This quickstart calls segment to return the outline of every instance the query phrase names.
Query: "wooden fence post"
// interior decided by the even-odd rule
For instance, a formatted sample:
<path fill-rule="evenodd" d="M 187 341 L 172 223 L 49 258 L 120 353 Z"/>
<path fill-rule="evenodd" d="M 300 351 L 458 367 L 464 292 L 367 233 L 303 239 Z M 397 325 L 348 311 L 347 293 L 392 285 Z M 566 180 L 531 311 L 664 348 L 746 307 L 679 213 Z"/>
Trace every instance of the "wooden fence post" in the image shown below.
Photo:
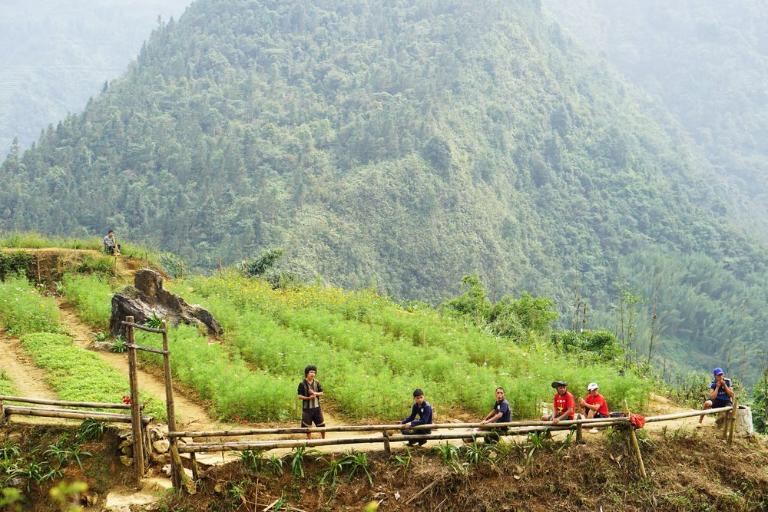
<path fill-rule="evenodd" d="M 167 330 L 167 322 L 163 321 L 162 327 L 163 351 L 163 365 L 166 400 L 167 418 L 169 431 L 176 432 L 175 407 L 172 385 L 172 377 L 169 358 L 170 357 Z M 182 488 L 181 472 L 183 471 L 183 467 L 179 464 L 180 458 L 178 451 L 178 438 L 174 437 L 170 437 L 171 467 L 171 478 L 174 489 L 178 490 Z"/>
<path fill-rule="evenodd" d="M 139 487 L 144 474 L 144 469 L 143 428 L 139 400 L 136 352 L 133 325 L 126 325 L 126 333 L 128 344 L 129 380 L 130 385 L 132 426 L 133 440 L 133 449 L 136 484 Z M 127 316 L 125 322 L 134 323 L 134 316 Z"/>
<path fill-rule="evenodd" d="M 736 420 L 736 416 L 738 408 L 738 400 L 735 395 L 733 398 L 733 408 L 731 412 L 730 422 L 728 426 L 728 436 L 727 441 L 730 446 L 733 441 Z"/>
<path fill-rule="evenodd" d="M 385 430 L 383 431 L 384 443 L 384 449 L 388 456 L 391 454 L 391 448 L 389 438 L 389 431 Z"/>
<path fill-rule="evenodd" d="M 629 430 L 629 434 L 631 445 L 634 451 L 639 467 L 640 473 L 642 478 L 647 478 L 647 474 L 644 465 L 644 463 L 640 449 L 638 440 L 636 434 L 635 429 L 631 422 L 631 413 L 628 407 L 627 401 L 625 399 L 625 405 L 627 417 L 630 418 L 630 422 L 628 426 Z"/>
<path fill-rule="evenodd" d="M 3 405 L 3 401 L 1 399 L 0 402 L 0 426 L 4 425 L 6 421 L 6 417 L 5 412 Z"/>

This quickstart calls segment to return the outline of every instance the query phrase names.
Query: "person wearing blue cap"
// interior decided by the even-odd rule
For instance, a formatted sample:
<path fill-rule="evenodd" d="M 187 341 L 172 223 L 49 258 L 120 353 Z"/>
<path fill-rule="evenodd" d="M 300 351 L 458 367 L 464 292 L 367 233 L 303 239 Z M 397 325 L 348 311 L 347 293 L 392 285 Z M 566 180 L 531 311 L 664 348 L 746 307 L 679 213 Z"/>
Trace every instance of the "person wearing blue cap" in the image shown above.
<path fill-rule="evenodd" d="M 725 407 L 733 405 L 732 400 L 734 393 L 731 380 L 726 378 L 722 369 L 718 367 L 713 370 L 714 379 L 710 385 L 709 399 L 704 402 L 704 409 Z M 705 415 L 701 415 L 699 419 L 699 426 L 701 426 Z"/>

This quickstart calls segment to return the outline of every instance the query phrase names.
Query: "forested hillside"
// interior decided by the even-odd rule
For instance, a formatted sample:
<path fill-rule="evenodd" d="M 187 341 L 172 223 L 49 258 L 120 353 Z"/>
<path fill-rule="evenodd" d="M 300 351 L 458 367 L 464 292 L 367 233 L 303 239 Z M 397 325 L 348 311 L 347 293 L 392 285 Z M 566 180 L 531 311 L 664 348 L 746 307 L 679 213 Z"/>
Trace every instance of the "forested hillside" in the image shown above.
<path fill-rule="evenodd" d="M 738 200 L 742 201 L 740 221 L 764 239 L 768 239 L 768 91 L 768 7 L 763 0 L 745 0 L 735 4 L 713 0 L 683 0 L 672 2 L 660 0 L 640 0 L 617 2 L 610 0 L 578 0 L 569 2 L 547 1 L 545 5 L 551 16 L 564 26 L 569 34 L 587 49 L 600 54 L 657 102 L 657 110 L 672 117 L 719 174 L 728 178 L 728 183 L 739 191 Z"/>
<path fill-rule="evenodd" d="M 3 0 L 0 4 L 0 47 L 7 49 L 0 53 L 0 156 L 4 158 L 16 136 L 24 148 L 36 139 L 48 124 L 57 122 L 70 112 L 77 112 L 83 109 L 89 97 L 96 95 L 105 82 L 123 73 L 157 23 L 158 15 L 166 19 L 179 15 L 192 0 L 48 0 Z"/>
<path fill-rule="evenodd" d="M 620 79 L 577 49 L 541 13 L 537 2 L 470 1 L 296 0 L 199 0 L 177 21 L 157 29 L 132 68 L 78 114 L 67 118 L 24 154 L 11 154 L 0 171 L 0 229 L 36 229 L 56 234 L 91 235 L 112 227 L 122 236 L 181 253 L 199 268 L 209 268 L 251 256 L 268 247 L 284 247 L 286 268 L 308 278 L 318 274 L 335 283 L 355 287 L 372 285 L 396 297 L 440 301 L 457 291 L 462 275 L 476 270 L 494 297 L 526 289 L 558 299 L 563 309 L 574 296 L 587 297 L 606 323 L 616 320 L 611 308 L 627 286 L 639 293 L 650 262 L 681 278 L 676 290 L 691 300 L 675 305 L 684 320 L 666 328 L 667 339 L 682 345 L 686 360 L 708 365 L 734 351 L 733 364 L 755 376 L 763 348 L 762 296 L 754 284 L 766 281 L 766 261 L 761 248 L 729 224 L 729 204 L 719 199 L 711 175 L 691 159 L 684 143 L 643 112 Z M 697 300 L 717 309 L 723 298 L 742 305 L 749 334 L 732 340 L 716 347 L 698 336 Z M 687 265 L 680 255 L 705 261 L 723 277 L 717 291 L 705 288 L 709 275 L 683 272 Z M 648 342 L 635 335 L 638 348 Z"/>

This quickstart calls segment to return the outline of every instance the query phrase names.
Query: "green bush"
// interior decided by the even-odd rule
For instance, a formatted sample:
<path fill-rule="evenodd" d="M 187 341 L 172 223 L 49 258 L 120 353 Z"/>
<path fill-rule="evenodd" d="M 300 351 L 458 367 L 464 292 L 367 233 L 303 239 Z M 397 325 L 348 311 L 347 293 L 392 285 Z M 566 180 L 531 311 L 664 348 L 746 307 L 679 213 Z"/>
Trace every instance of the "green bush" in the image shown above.
<path fill-rule="evenodd" d="M 11 335 L 19 336 L 34 332 L 57 332 L 61 331 L 59 312 L 54 298 L 41 296 L 33 286 L 22 275 L 8 276 L 4 281 L 0 282 L 0 320 Z"/>
<path fill-rule="evenodd" d="M 0 370 L 0 394 L 7 395 L 14 395 L 14 388 L 12 383 L 9 378 L 4 371 Z"/>

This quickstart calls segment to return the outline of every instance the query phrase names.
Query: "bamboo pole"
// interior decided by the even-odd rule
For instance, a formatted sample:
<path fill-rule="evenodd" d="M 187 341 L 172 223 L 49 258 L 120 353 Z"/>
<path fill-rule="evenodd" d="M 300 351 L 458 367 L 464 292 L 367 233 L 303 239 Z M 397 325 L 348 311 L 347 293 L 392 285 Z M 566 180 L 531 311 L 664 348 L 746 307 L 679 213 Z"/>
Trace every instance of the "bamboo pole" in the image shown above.
<path fill-rule="evenodd" d="M 193 443 L 179 447 L 179 453 L 239 451 L 254 449 L 268 450 L 282 448 L 329 446 L 334 446 L 352 444 L 376 444 L 384 442 L 384 438 L 376 436 L 328 439 L 295 440 L 253 441 L 203 444 Z M 481 432 L 442 434 L 408 435 L 396 435 L 387 437 L 390 442 L 404 442 L 416 440 L 447 440 L 484 438 L 494 434 L 490 432 Z M 547 430 L 561 431 L 570 429 L 570 427 L 526 427 L 518 430 L 506 432 L 504 436 L 520 435 Z"/>
<path fill-rule="evenodd" d="M 197 431 L 171 431 L 167 434 L 169 438 L 188 437 L 231 437 L 260 435 L 301 434 L 325 432 L 378 432 L 390 430 L 399 431 L 403 429 L 403 424 L 391 424 L 387 425 L 345 425 L 328 427 L 308 428 L 293 427 L 281 428 L 264 428 L 229 430 Z M 606 426 L 629 423 L 628 417 L 620 417 L 616 418 L 596 418 L 576 420 L 565 420 L 558 422 L 557 426 L 571 426 L 581 424 L 591 426 Z M 693 411 L 646 417 L 646 423 L 657 422 L 696 416 L 714 414 L 730 410 L 730 407 L 710 409 L 702 411 Z M 464 429 L 486 427 L 487 424 L 477 423 L 449 423 L 445 424 L 432 424 L 409 427 L 409 430 Z M 552 426 L 553 422 L 541 421 L 514 421 L 503 423 L 495 423 L 496 427 L 515 427 Z"/>
<path fill-rule="evenodd" d="M 169 431 L 176 431 L 175 406 L 172 385 L 172 376 L 169 357 L 170 357 L 167 330 L 167 323 L 163 321 L 161 332 L 162 332 L 164 381 L 165 386 L 167 415 Z M 183 468 L 178 451 L 178 440 L 175 436 L 170 438 L 171 479 L 174 489 L 178 490 L 182 488 L 182 484 L 181 473 L 183 473 Z"/>
<path fill-rule="evenodd" d="M 399 431 L 403 429 L 403 425 L 398 423 L 385 425 L 350 425 L 310 428 L 293 427 L 281 428 L 266 428 L 231 430 L 203 431 L 170 431 L 167 437 L 229 437 L 255 435 L 294 434 L 301 434 L 325 432 L 379 432 L 387 430 L 394 430 Z M 480 428 L 487 428 L 489 424 L 479 423 L 456 423 L 420 425 L 407 428 L 411 430 L 457 429 Z M 628 422 L 627 418 L 620 417 L 618 418 L 600 418 L 577 420 L 566 420 L 558 422 L 556 426 L 566 426 L 570 427 L 582 423 L 592 425 L 609 425 Z M 494 428 L 511 427 L 547 427 L 555 425 L 551 422 L 543 421 L 514 421 L 516 422 L 494 423 Z"/>
<path fill-rule="evenodd" d="M 66 407 L 83 408 L 112 409 L 130 409 L 130 405 L 125 404 L 90 402 L 78 402 L 26 397 L 21 397 L 5 395 L 0 395 L 0 401 L 5 401 L 23 403 L 27 403 L 43 405 L 53 405 Z"/>
<path fill-rule="evenodd" d="M 737 409 L 738 411 L 738 400 L 735 395 L 733 398 L 733 407 L 728 428 L 728 439 L 727 441 L 730 446 L 733 442 L 734 432 L 735 428 Z"/>
<path fill-rule="evenodd" d="M 637 438 L 634 426 L 630 424 L 629 427 L 629 435 L 632 446 L 639 466 L 640 474 L 643 479 L 647 478 L 647 476 L 645 468 L 644 463 Z M 625 404 L 627 417 L 631 417 L 631 413 L 625 399 Z"/>
<path fill-rule="evenodd" d="M 5 405 L 4 410 L 5 416 L 20 415 L 46 417 L 68 419 L 91 419 L 99 421 L 126 423 L 132 423 L 132 417 L 128 415 L 124 415 L 115 413 L 104 413 L 61 409 L 39 408 L 23 406 L 11 406 Z M 151 421 L 151 418 L 146 417 L 141 420 L 147 422 Z"/>
<path fill-rule="evenodd" d="M 144 474 L 144 455 L 143 450 L 142 427 L 140 419 L 139 400 L 137 369 L 136 350 L 134 344 L 134 334 L 132 325 L 127 325 L 126 328 L 128 350 L 129 376 L 131 400 L 131 409 L 133 440 L 133 450 L 136 485 L 140 486 L 141 480 Z M 125 320 L 131 324 L 133 323 L 133 316 L 127 316 Z"/>

